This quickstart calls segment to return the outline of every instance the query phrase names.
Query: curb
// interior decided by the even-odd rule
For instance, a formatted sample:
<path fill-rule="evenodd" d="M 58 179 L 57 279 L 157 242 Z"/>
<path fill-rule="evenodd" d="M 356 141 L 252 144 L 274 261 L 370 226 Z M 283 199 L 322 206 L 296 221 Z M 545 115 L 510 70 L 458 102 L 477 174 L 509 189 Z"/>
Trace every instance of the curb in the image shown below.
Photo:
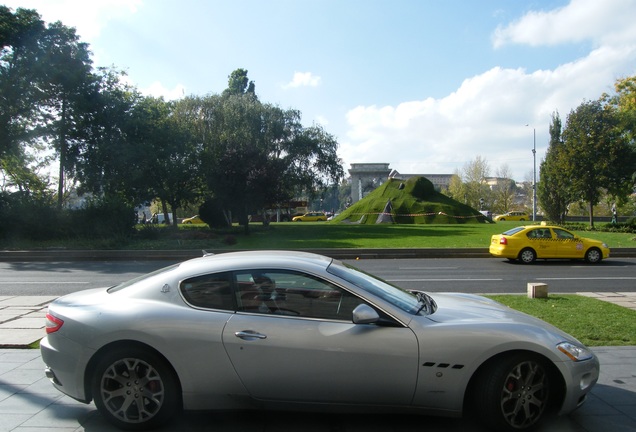
<path fill-rule="evenodd" d="M 168 260 L 181 261 L 202 256 L 203 250 L 145 250 L 141 251 L 129 250 L 82 250 L 49 249 L 45 250 L 0 251 L 0 262 L 59 261 L 99 261 L 136 260 L 140 261 L 149 260 Z M 315 249 L 290 249 L 295 251 L 316 253 L 338 259 L 371 259 L 442 258 L 487 258 L 491 256 L 486 248 L 405 248 L 401 249 L 389 248 L 366 249 L 354 248 L 317 248 Z M 610 258 L 629 257 L 636 257 L 636 248 L 616 248 L 611 250 Z M 244 250 L 242 249 L 208 249 L 204 252 L 217 254 Z"/>

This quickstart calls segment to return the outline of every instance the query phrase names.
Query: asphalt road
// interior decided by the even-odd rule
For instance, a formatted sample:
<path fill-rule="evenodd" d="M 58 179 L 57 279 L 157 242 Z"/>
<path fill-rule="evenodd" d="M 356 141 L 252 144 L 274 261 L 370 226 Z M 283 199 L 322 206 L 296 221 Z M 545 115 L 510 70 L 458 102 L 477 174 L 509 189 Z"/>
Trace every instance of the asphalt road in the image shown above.
<path fill-rule="evenodd" d="M 545 282 L 552 293 L 570 293 L 586 291 L 599 292 L 636 292 L 636 258 L 613 258 L 594 266 L 575 261 L 539 261 L 532 265 L 524 265 L 493 258 L 436 258 L 432 259 L 369 259 L 344 261 L 406 289 L 421 289 L 433 292 L 452 291 L 471 293 L 526 293 L 528 282 Z M 57 296 L 90 288 L 110 286 L 173 263 L 175 261 L 79 261 L 75 262 L 0 262 L 0 295 L 50 295 Z"/>

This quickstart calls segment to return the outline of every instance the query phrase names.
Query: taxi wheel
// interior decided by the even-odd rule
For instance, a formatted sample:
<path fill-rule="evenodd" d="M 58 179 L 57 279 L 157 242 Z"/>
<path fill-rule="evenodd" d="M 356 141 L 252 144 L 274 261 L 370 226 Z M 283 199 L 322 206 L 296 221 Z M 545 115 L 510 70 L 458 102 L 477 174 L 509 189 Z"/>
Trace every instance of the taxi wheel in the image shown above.
<path fill-rule="evenodd" d="M 602 254 L 600 250 L 596 248 L 591 248 L 586 252 L 585 257 L 585 261 L 589 263 L 594 264 L 599 263 L 602 259 Z"/>
<path fill-rule="evenodd" d="M 519 254 L 518 259 L 524 264 L 529 264 L 533 263 L 536 259 L 536 254 L 534 250 L 530 248 L 524 248 Z"/>

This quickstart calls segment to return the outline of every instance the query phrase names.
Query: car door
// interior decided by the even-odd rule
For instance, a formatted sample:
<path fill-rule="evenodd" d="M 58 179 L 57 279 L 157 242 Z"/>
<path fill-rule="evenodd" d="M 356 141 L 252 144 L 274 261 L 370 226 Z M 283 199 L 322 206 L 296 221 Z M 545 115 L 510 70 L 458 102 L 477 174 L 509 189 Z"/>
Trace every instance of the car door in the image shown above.
<path fill-rule="evenodd" d="M 553 239 L 549 228 L 538 227 L 527 231 L 527 237 L 530 245 L 536 252 L 538 258 L 552 258 L 556 257 L 557 251 L 557 247 L 556 243 Z"/>
<path fill-rule="evenodd" d="M 552 228 L 557 238 L 558 256 L 561 258 L 583 258 L 584 246 L 581 240 L 577 238 L 571 232 L 558 228 Z"/>
<path fill-rule="evenodd" d="M 353 324 L 351 316 L 352 310 L 363 301 L 347 291 L 317 277 L 296 272 L 267 271 L 265 276 L 275 284 L 263 289 L 249 282 L 260 280 L 257 274 L 248 279 L 245 274 L 237 273 L 237 294 L 239 310 L 228 322 L 223 333 L 223 342 L 230 360 L 249 393 L 255 398 L 265 400 L 359 404 L 377 404 L 406 405 L 412 401 L 417 379 L 418 363 L 418 349 L 416 337 L 409 328 L 402 326 L 381 326 L 373 324 Z"/>

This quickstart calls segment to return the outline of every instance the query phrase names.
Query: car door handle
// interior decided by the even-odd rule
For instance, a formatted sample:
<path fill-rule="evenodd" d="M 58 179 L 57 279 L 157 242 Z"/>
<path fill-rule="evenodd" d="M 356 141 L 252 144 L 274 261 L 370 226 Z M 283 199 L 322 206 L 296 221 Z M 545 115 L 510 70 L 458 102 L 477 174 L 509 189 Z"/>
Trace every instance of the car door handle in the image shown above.
<path fill-rule="evenodd" d="M 265 339 L 268 337 L 265 335 L 254 331 L 248 330 L 243 330 L 245 331 L 241 331 L 235 332 L 235 336 L 242 339 L 247 340 L 261 339 Z"/>

